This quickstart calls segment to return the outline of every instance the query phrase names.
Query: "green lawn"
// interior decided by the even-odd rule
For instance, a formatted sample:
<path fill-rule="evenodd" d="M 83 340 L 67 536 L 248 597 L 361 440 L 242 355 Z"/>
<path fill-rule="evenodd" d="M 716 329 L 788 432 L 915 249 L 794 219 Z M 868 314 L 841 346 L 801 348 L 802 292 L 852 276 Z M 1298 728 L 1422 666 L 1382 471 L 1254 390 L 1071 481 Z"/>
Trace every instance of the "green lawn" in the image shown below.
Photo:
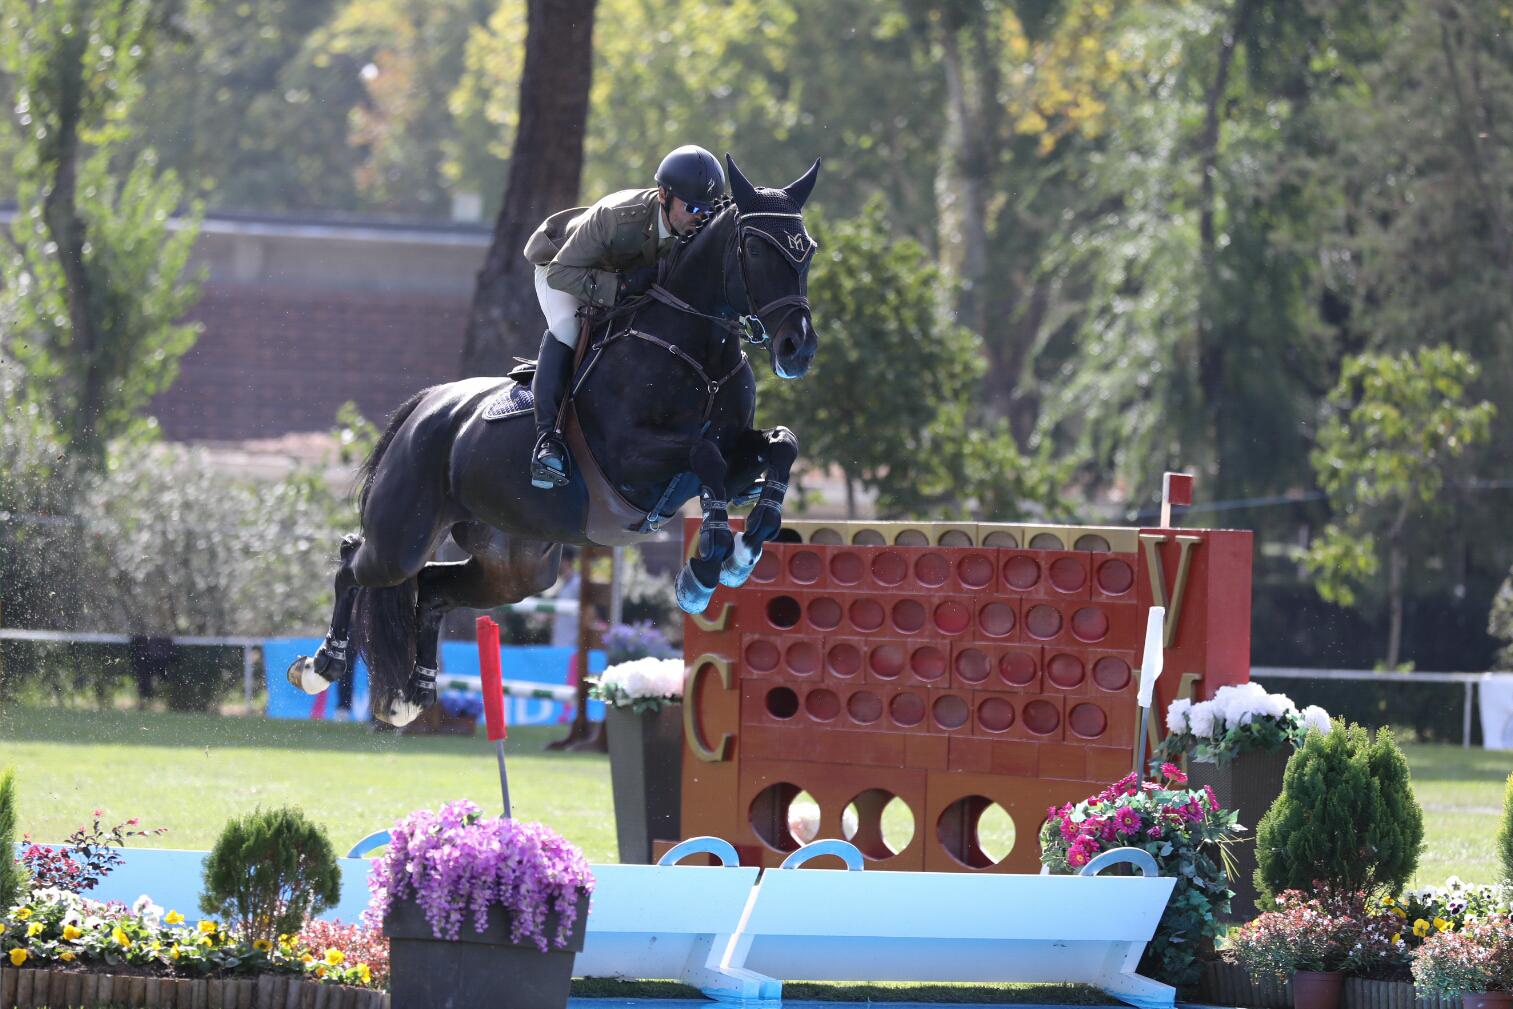
<path fill-rule="evenodd" d="M 369 831 L 383 828 L 408 811 L 465 796 L 490 811 L 499 805 L 497 773 L 491 746 L 484 737 L 406 737 L 376 733 L 361 725 L 139 712 L 14 708 L 0 710 L 0 764 L 18 770 L 21 828 L 40 840 L 58 840 L 84 821 L 94 807 L 104 807 L 113 818 L 141 817 L 145 825 L 168 827 L 158 846 L 207 849 L 225 820 L 260 805 L 295 804 L 323 823 L 341 851 Z M 1508 754 L 1440 745 L 1406 745 L 1415 789 L 1425 813 L 1426 843 L 1415 884 L 1440 883 L 1451 873 L 1473 882 L 1491 881 L 1497 873 L 1493 846 L 1505 778 L 1513 764 Z M 581 846 L 593 862 L 615 861 L 615 840 L 607 758 L 598 754 L 543 753 L 544 743 L 563 734 L 560 728 L 519 728 L 512 731 L 507 756 L 515 815 L 546 822 Z"/>

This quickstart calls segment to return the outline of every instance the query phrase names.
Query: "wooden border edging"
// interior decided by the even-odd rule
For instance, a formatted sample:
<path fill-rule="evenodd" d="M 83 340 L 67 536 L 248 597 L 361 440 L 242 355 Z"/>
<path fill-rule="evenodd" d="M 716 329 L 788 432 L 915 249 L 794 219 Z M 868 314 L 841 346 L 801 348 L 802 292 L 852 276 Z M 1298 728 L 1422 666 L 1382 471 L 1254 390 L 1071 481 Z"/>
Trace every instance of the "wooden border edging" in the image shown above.
<path fill-rule="evenodd" d="M 1278 983 L 1263 979 L 1253 979 L 1242 966 L 1219 962 L 1206 963 L 1198 994 L 1202 1001 L 1218 1005 L 1250 1007 L 1254 1009 L 1292 1009 L 1291 983 Z M 1374 980 L 1346 977 L 1342 988 L 1340 1009 L 1461 1009 L 1461 998 L 1418 997 L 1411 982 Z"/>
<path fill-rule="evenodd" d="M 129 1009 L 391 1009 L 388 992 L 344 985 L 307 981 L 293 975 L 265 974 L 252 978 L 190 979 L 111 975 L 95 972 L 5 967 L 0 967 L 0 1009 L 95 1009 L 107 1006 L 123 1006 Z"/>

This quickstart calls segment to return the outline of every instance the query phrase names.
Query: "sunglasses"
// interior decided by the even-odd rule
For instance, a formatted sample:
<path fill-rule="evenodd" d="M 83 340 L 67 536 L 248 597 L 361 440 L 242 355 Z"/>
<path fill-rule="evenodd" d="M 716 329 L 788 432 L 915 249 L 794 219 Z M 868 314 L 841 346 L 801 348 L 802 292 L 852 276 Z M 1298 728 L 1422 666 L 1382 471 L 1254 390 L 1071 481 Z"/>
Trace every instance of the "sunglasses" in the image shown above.
<path fill-rule="evenodd" d="M 686 212 L 695 216 L 701 216 L 708 213 L 712 209 L 712 205 L 707 203 L 700 203 L 684 201 Z"/>

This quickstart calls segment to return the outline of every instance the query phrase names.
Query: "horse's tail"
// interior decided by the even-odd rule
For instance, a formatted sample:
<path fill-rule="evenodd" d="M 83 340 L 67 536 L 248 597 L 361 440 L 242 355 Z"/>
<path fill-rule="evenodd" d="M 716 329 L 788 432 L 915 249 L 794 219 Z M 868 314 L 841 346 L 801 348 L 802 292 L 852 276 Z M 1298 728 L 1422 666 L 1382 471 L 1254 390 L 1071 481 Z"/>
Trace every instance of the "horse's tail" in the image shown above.
<path fill-rule="evenodd" d="M 370 453 L 359 467 L 357 473 L 356 493 L 360 511 L 365 509 L 375 472 L 385 453 L 400 429 L 434 387 L 429 387 L 419 391 L 397 409 L 390 417 L 386 428 Z"/>
<path fill-rule="evenodd" d="M 393 703 L 401 698 L 415 666 L 416 648 L 418 578 L 412 577 L 399 585 L 379 588 L 363 588 L 358 591 L 354 605 L 351 639 L 357 655 L 366 662 L 370 676 L 371 709 L 378 718 L 388 721 Z"/>

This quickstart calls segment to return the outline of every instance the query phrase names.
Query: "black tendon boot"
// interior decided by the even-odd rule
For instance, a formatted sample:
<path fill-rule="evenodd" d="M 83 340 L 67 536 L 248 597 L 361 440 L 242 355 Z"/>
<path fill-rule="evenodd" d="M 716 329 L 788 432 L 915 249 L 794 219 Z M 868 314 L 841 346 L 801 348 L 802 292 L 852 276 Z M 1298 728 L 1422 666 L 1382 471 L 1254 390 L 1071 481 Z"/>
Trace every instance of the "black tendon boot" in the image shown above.
<path fill-rule="evenodd" d="M 570 455 L 557 425 L 564 394 L 570 381 L 574 350 L 556 339 L 549 331 L 543 336 L 532 386 L 537 437 L 531 462 L 531 483 L 535 487 L 547 490 L 563 486 L 569 482 Z"/>

